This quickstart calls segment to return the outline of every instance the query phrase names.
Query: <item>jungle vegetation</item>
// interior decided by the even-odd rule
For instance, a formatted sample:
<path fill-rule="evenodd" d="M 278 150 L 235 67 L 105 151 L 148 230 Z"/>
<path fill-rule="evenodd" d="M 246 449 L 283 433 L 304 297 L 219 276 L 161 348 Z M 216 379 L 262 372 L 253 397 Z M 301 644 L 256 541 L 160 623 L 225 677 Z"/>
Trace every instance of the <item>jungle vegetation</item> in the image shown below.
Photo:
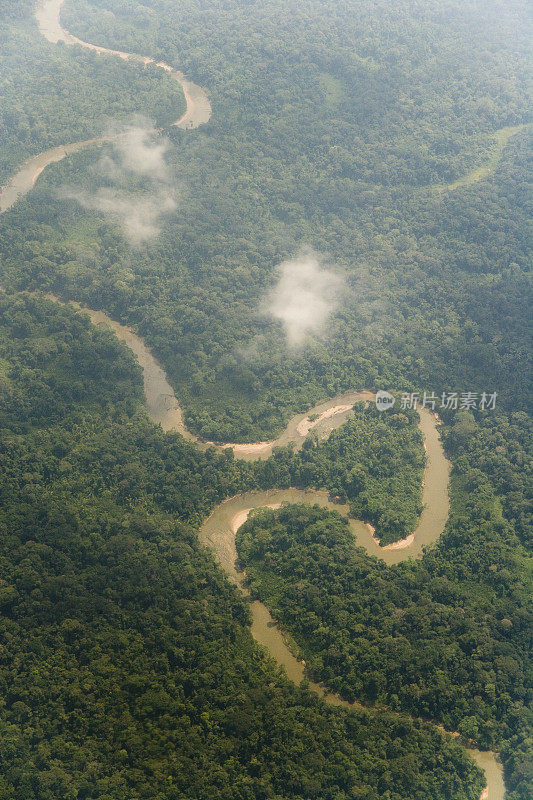
<path fill-rule="evenodd" d="M 196 539 L 196 527 L 216 503 L 239 488 L 253 488 L 253 467 L 213 452 L 202 453 L 178 435 L 164 434 L 150 423 L 141 404 L 141 378 L 131 354 L 107 331 L 94 328 L 86 317 L 44 299 L 0 294 L 0 564 L 0 796 L 6 800 L 50 800 L 88 798 L 102 800 L 216 798 L 221 800 L 284 799 L 446 800 L 452 787 L 456 800 L 478 800 L 484 778 L 459 745 L 432 726 L 400 716 L 329 708 L 304 687 L 295 687 L 252 641 L 248 607 Z"/>
<path fill-rule="evenodd" d="M 257 441 L 277 434 L 291 415 L 347 389 L 498 392 L 496 412 L 444 412 L 443 439 L 453 466 L 451 519 L 443 539 L 419 561 L 388 569 L 356 550 L 342 519 L 304 507 L 256 517 L 243 530 L 240 545 L 254 588 L 293 634 L 314 673 L 339 692 L 443 723 L 486 746 L 501 748 L 510 800 L 529 800 L 532 791 L 526 559 L 531 556 L 530 403 L 527 129 L 512 136 L 488 178 L 447 192 L 440 188 L 488 162 L 498 130 L 528 122 L 526 91 L 529 12 L 523 0 L 460 1 L 201 0 L 66 0 L 62 18 L 69 31 L 89 41 L 164 59 L 207 88 L 213 108 L 211 122 L 196 131 L 165 130 L 171 145 L 165 157 L 181 198 L 156 239 L 133 248 L 113 220 L 63 197 L 65 185 L 93 192 L 106 185 L 94 166 L 109 149 L 86 150 L 44 172 L 33 191 L 0 218 L 0 284 L 14 294 L 0 295 L 0 483 L 2 547 L 0 686 L 0 791 L 7 800 L 253 798 L 416 800 L 478 800 L 483 780 L 458 747 L 426 724 L 390 715 L 345 715 L 288 683 L 250 639 L 248 608 L 196 541 L 196 529 L 219 501 L 247 489 L 316 484 L 348 498 L 355 513 L 377 523 L 386 542 L 413 529 L 419 509 L 423 453 L 412 413 L 398 419 L 363 409 L 327 443 L 310 441 L 300 453 L 279 449 L 269 461 L 251 465 L 214 452 L 200 453 L 175 434 L 165 435 L 145 417 L 138 367 L 114 339 L 67 309 L 16 293 L 22 290 L 50 291 L 101 309 L 136 328 L 163 363 L 193 431 L 219 441 Z M 140 112 L 168 125 L 182 101 L 180 88 L 159 72 L 42 41 L 33 22 L 31 0 L 0 1 L 2 178 L 40 149 L 101 133 L 102 122 Z M 263 301 L 277 278 L 276 265 L 310 246 L 345 279 L 342 297 L 326 333 L 291 351 L 278 324 L 262 314 Z M 383 484 L 374 476 L 380 451 Z"/>

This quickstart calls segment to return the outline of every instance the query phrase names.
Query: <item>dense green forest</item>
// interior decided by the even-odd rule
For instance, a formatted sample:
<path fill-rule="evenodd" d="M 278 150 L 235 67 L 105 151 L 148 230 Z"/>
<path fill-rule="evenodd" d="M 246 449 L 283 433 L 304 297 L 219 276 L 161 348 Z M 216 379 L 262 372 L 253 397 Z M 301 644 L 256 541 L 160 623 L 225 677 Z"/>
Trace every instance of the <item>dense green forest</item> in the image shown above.
<path fill-rule="evenodd" d="M 140 404 L 141 378 L 131 356 L 110 333 L 93 328 L 87 319 L 45 300 L 0 294 L 0 503 L 0 555 L 2 578 L 0 585 L 0 797 L 10 800 L 169 798 L 282 799 L 441 800 L 478 800 L 484 780 L 458 745 L 434 728 L 401 716 L 329 708 L 304 688 L 295 688 L 252 642 L 247 606 L 196 540 L 196 526 L 214 504 L 237 489 L 254 486 L 252 467 L 211 452 L 202 453 L 176 435 L 165 435 L 150 424 Z"/>
<path fill-rule="evenodd" d="M 271 461 L 256 465 L 255 471 L 262 488 L 310 487 L 327 490 L 338 502 L 349 502 L 351 515 L 372 524 L 379 539 L 384 545 L 404 538 L 414 530 L 422 510 L 422 483 L 425 460 L 421 434 L 416 427 L 417 415 L 415 411 L 407 409 L 403 412 L 384 416 L 372 405 L 356 404 L 352 418 L 324 441 L 318 441 L 316 435 L 307 437 L 300 451 L 294 453 L 292 448 L 277 448 Z"/>
<path fill-rule="evenodd" d="M 226 143 L 237 130 L 249 149 L 248 158 L 262 150 L 271 167 L 294 169 L 303 158 L 341 182 L 350 178 L 372 185 L 447 183 L 483 161 L 493 131 L 505 125 L 523 123 L 526 80 L 527 30 L 515 30 L 523 14 L 523 4 L 516 2 L 486 4 L 481 14 L 477 4 L 452 1 L 430 5 L 415 0 L 331 3 L 321 0 L 258 3 L 247 0 L 208 0 L 200 5 L 194 0 L 149 0 L 141 5 L 121 0 L 72 0 L 65 6 L 64 17 L 68 29 L 89 41 L 169 58 L 199 83 L 208 87 L 215 103 L 213 123 L 218 133 L 227 127 Z"/>
<path fill-rule="evenodd" d="M 46 170 L 32 191 L 0 219 L 0 284 L 9 291 L 47 291 L 97 307 L 137 329 L 163 364 L 193 431 L 216 441 L 260 441 L 278 433 L 292 414 L 347 389 L 444 392 L 498 392 L 495 412 L 443 411 L 443 440 L 453 466 L 450 520 L 442 540 L 421 559 L 389 568 L 358 550 L 342 518 L 308 506 L 259 513 L 242 529 L 238 544 L 255 592 L 291 632 L 313 673 L 343 695 L 389 707 L 391 713 L 344 713 L 290 683 L 252 642 L 248 608 L 197 542 L 196 530 L 216 504 L 233 494 L 262 487 L 317 486 L 349 501 L 354 514 L 375 524 L 384 544 L 413 531 L 420 509 L 423 450 L 412 411 L 384 414 L 363 408 L 325 443 L 310 439 L 298 454 L 281 448 L 267 461 L 248 465 L 211 449 L 205 453 L 151 425 L 142 406 L 140 370 L 116 340 L 67 308 L 19 294 L 0 295 L 0 731 L 0 798 L 139 800 L 234 799 L 478 800 L 483 781 L 460 747 L 406 713 L 436 721 L 502 753 L 509 800 L 530 800 L 532 790 L 528 581 L 531 551 L 531 432 L 528 132 L 524 127 L 509 140 L 491 175 L 450 192 L 441 188 L 489 161 L 498 129 L 528 123 L 527 58 L 532 18 L 524 0 L 285 0 L 67 0 L 61 14 L 66 28 L 87 41 L 163 59 L 206 88 L 213 108 L 211 121 L 194 131 L 165 130 L 163 186 L 172 185 L 176 205 L 157 222 L 159 234 L 133 246 L 116 216 L 79 203 L 112 188 L 113 145 L 89 149 Z M 37 32 L 31 0 L 0 0 L 1 184 L 24 159 L 50 146 L 88 138 L 140 111 L 164 127 L 185 108 L 181 88 L 161 71 L 47 42 Z M 268 308 L 280 265 L 300 253 L 340 282 L 328 322 L 294 349 Z M 146 174 L 121 176 L 128 202 L 159 201 L 157 182 Z"/>

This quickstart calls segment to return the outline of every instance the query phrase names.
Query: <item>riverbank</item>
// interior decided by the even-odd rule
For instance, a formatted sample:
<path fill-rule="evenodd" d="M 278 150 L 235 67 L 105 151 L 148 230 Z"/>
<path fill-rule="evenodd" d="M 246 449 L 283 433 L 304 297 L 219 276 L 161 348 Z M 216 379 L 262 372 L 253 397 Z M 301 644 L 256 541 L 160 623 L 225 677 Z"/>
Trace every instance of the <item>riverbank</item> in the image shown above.
<path fill-rule="evenodd" d="M 125 60 L 132 59 L 145 65 L 153 64 L 168 73 L 179 82 L 183 90 L 187 106 L 183 115 L 172 124 L 183 129 L 193 129 L 209 121 L 212 111 L 206 92 L 203 88 L 188 80 L 181 71 L 175 69 L 167 63 L 148 57 L 112 49 L 86 42 L 71 34 L 62 27 L 60 19 L 61 8 L 66 0 L 42 0 L 36 10 L 35 15 L 41 34 L 51 43 L 63 42 L 67 45 L 77 45 L 100 54 L 113 55 Z"/>

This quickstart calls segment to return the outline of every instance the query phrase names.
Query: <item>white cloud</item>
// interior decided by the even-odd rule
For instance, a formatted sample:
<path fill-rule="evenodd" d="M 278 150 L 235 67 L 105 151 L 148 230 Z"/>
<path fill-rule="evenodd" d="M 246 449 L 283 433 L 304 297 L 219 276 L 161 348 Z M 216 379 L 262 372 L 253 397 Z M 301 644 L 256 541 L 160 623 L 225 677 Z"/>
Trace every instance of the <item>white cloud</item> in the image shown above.
<path fill-rule="evenodd" d="M 60 195 L 75 200 L 85 208 L 96 210 L 108 215 L 120 224 L 126 237 L 132 246 L 139 246 L 144 242 L 158 235 L 162 218 L 173 211 L 177 205 L 172 173 L 165 158 L 170 142 L 160 136 L 149 121 L 143 118 L 136 118 L 126 126 L 113 126 L 105 136 L 112 142 L 113 152 L 101 157 L 96 167 L 96 173 L 110 184 L 91 192 L 80 188 L 72 187 L 61 190 Z M 134 175 L 146 179 L 142 190 L 134 190 L 129 186 Z"/>
<path fill-rule="evenodd" d="M 264 305 L 265 312 L 282 323 L 288 344 L 292 349 L 300 347 L 308 336 L 323 333 L 330 317 L 337 306 L 344 280 L 333 271 L 322 266 L 316 253 L 307 250 L 297 258 L 283 262 L 279 267 L 279 278 Z"/>

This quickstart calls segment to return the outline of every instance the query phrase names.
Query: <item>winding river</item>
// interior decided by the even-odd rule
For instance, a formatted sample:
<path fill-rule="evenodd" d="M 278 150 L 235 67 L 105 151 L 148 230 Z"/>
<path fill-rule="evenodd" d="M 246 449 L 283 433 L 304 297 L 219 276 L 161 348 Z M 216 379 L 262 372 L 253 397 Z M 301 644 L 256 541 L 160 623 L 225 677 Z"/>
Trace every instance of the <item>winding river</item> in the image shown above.
<path fill-rule="evenodd" d="M 268 442 L 248 444 L 225 444 L 202 441 L 186 428 L 179 402 L 162 367 L 143 340 L 132 329 L 113 320 L 105 312 L 82 308 L 94 324 L 105 324 L 133 351 L 142 370 L 146 406 L 151 419 L 166 431 L 178 431 L 187 439 L 203 449 L 211 447 L 221 450 L 231 447 L 237 457 L 252 460 L 267 458 L 274 447 L 291 443 L 298 449 L 312 429 L 323 439 L 350 417 L 356 402 L 372 402 L 375 396 L 367 391 L 347 392 L 292 418 L 283 432 L 275 439 Z M 236 533 L 253 508 L 266 507 L 276 508 L 285 503 L 309 502 L 348 515 L 348 506 L 332 502 L 326 491 L 291 489 L 249 492 L 230 498 L 219 505 L 201 527 L 199 533 L 201 543 L 212 550 L 228 577 L 249 600 L 252 617 L 252 635 L 285 670 L 290 679 L 298 684 L 305 676 L 305 663 L 297 659 L 265 604 L 251 598 L 245 584 L 245 574 L 237 569 Z M 369 555 L 383 559 L 388 565 L 398 564 L 408 558 L 421 556 L 423 547 L 438 541 L 444 529 L 449 511 L 448 489 L 450 465 L 445 456 L 438 430 L 439 419 L 427 409 L 419 408 L 419 426 L 424 438 L 426 461 L 423 485 L 423 511 L 415 532 L 399 542 L 381 548 L 370 526 L 361 521 L 347 518 L 357 544 L 364 547 Z M 480 800 L 504 800 L 505 791 L 502 768 L 494 753 L 470 748 L 468 752 L 485 773 L 488 784 Z M 329 704 L 346 708 L 361 707 L 356 703 L 350 703 L 330 692 L 321 684 L 310 682 L 310 688 L 317 693 Z M 47 295 L 52 300 L 61 301 L 53 295 Z"/>
<path fill-rule="evenodd" d="M 164 62 L 147 57 L 110 49 L 85 42 L 72 35 L 61 26 L 60 13 L 64 0 L 40 0 L 35 15 L 41 33 L 51 43 L 63 42 L 68 45 L 76 45 L 103 54 L 113 55 L 125 60 L 129 59 L 146 65 L 153 64 L 168 73 L 179 82 L 183 90 L 186 102 L 186 112 L 172 124 L 184 130 L 194 129 L 209 121 L 211 114 L 211 105 L 204 89 L 187 79 L 184 74 Z M 110 140 L 110 136 L 101 136 L 52 148 L 26 160 L 0 191 L 0 214 L 6 211 L 31 190 L 39 176 L 48 165 L 60 161 L 68 155 L 79 151 L 91 145 L 100 145 Z"/>
<path fill-rule="evenodd" d="M 493 135 L 494 143 L 491 154 L 488 159 L 484 164 L 452 182 L 447 184 L 438 185 L 434 187 L 437 192 L 442 193 L 456 190 L 486 179 L 494 173 L 502 157 L 504 150 L 510 139 L 523 131 L 531 129 L 531 124 L 526 123 L 515 126 L 506 126 L 496 131 Z"/>
<path fill-rule="evenodd" d="M 366 391 L 348 392 L 292 418 L 283 433 L 272 441 L 247 444 L 224 444 L 201 441 L 186 428 L 179 403 L 163 369 L 144 342 L 133 330 L 109 318 L 105 313 L 83 308 L 94 324 L 106 324 L 132 350 L 142 368 L 146 405 L 150 417 L 166 431 L 175 430 L 202 449 L 215 446 L 218 450 L 232 446 L 236 457 L 253 460 L 270 457 L 274 446 L 292 443 L 299 448 L 312 428 L 323 438 L 348 419 L 356 402 L 373 402 L 374 395 Z M 246 493 L 220 503 L 198 532 L 200 541 L 212 550 L 228 577 L 250 601 L 253 636 L 284 668 L 289 678 L 298 683 L 304 676 L 305 664 L 296 658 L 265 605 L 250 598 L 244 582 L 245 575 L 236 568 L 235 534 L 252 509 L 267 506 L 275 509 L 284 503 L 311 502 L 347 515 L 349 507 L 331 502 L 327 494 L 321 491 L 290 489 Z M 423 547 L 437 541 L 444 530 L 449 511 L 448 488 L 450 466 L 445 457 L 439 435 L 437 417 L 426 409 L 419 409 L 419 427 L 424 437 L 427 458 L 423 488 L 423 509 L 417 530 L 403 541 L 381 548 L 370 526 L 360 521 L 348 519 L 355 541 L 371 555 L 382 559 L 391 566 L 411 557 L 421 556 Z M 184 75 L 163 62 L 97 46 L 79 40 L 61 27 L 60 10 L 64 0 L 42 0 L 35 14 L 42 34 L 51 42 L 63 41 L 68 45 L 79 45 L 95 51 L 155 64 L 171 74 L 182 85 L 188 109 L 174 124 L 184 129 L 196 128 L 210 119 L 211 108 L 204 90 L 187 80 Z M 110 137 L 99 137 L 54 148 L 27 160 L 0 192 L 0 213 L 4 212 L 31 189 L 46 166 L 88 146 L 108 141 Z M 470 749 L 469 753 L 485 772 L 488 784 L 479 800 L 503 800 L 505 791 L 501 766 L 493 753 Z M 315 682 L 309 685 L 329 704 L 349 708 L 357 708 Z M 61 302 L 58 298 L 48 295 L 50 299 Z"/>
<path fill-rule="evenodd" d="M 162 367 L 143 340 L 129 327 L 112 320 L 106 313 L 71 304 L 89 316 L 93 324 L 107 326 L 131 349 L 142 369 L 145 401 L 149 417 L 166 431 L 177 431 L 201 449 L 212 447 L 221 450 L 232 447 L 236 456 L 249 460 L 267 458 L 275 446 L 292 443 L 299 448 L 311 429 L 322 439 L 342 425 L 353 412 L 353 405 L 358 402 L 372 402 L 375 396 L 368 391 L 348 392 L 292 418 L 280 436 L 268 442 L 248 444 L 223 444 L 202 441 L 186 428 L 179 402 Z M 297 658 L 264 604 L 251 598 L 245 583 L 245 574 L 237 569 L 236 533 L 253 509 L 263 507 L 278 508 L 281 504 L 308 502 L 348 515 L 348 506 L 332 502 L 326 491 L 292 489 L 247 492 L 224 501 L 216 508 L 199 530 L 199 541 L 212 551 L 229 578 L 249 600 L 252 617 L 252 635 L 285 670 L 290 679 L 298 684 L 305 676 L 305 663 Z M 419 408 L 419 428 L 423 434 L 426 452 L 423 492 L 424 508 L 415 532 L 402 541 L 381 548 L 370 525 L 348 518 L 355 541 L 371 555 L 382 559 L 389 565 L 397 564 L 407 558 L 421 556 L 423 547 L 437 541 L 442 533 L 447 520 L 449 507 L 448 490 L 450 465 L 445 456 L 439 434 L 437 417 L 427 409 Z M 493 752 L 468 748 L 470 755 L 485 773 L 488 784 L 479 800 L 504 800 L 505 791 L 502 768 Z M 310 689 L 318 693 L 328 704 L 349 709 L 362 707 L 357 703 L 351 703 L 328 691 L 323 685 L 310 682 Z M 47 299 L 61 303 L 61 298 L 48 294 Z"/>

